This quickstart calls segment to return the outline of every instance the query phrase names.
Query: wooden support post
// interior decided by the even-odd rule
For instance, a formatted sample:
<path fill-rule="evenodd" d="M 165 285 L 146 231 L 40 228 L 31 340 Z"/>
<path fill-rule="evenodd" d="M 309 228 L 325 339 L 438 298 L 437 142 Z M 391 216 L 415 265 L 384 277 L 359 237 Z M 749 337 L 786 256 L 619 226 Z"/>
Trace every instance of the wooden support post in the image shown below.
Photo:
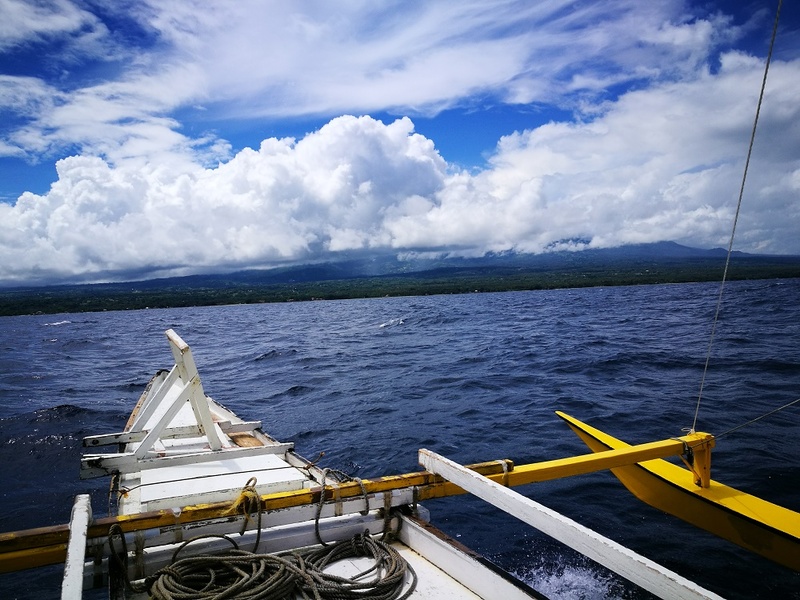
<path fill-rule="evenodd" d="M 209 407 L 190 347 L 178 335 L 174 330 L 168 329 L 166 334 L 181 378 L 187 385 L 191 385 L 192 392 L 189 398 L 190 403 L 199 427 L 207 437 L 211 450 L 219 450 L 222 446 L 222 441 L 217 430 L 214 426 Z"/>
<path fill-rule="evenodd" d="M 692 433 L 685 437 L 688 446 L 691 450 L 693 457 L 693 461 L 691 469 L 695 477 L 694 483 L 698 486 L 706 489 L 710 487 L 711 477 L 711 451 L 715 444 L 715 438 L 709 434 L 703 433 Z"/>

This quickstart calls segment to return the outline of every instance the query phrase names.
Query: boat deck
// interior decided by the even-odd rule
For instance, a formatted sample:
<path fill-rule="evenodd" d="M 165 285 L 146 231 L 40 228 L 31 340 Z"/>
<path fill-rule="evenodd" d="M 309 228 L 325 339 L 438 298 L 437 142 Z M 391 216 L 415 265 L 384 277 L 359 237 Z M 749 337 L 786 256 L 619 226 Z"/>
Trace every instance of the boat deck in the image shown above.
<path fill-rule="evenodd" d="M 415 518 L 404 517 L 400 537 L 389 544 L 406 563 L 405 569 L 407 573 L 399 595 L 407 593 L 413 583 L 414 589 L 408 597 L 412 599 L 451 599 L 475 600 L 499 598 L 506 600 L 543 600 L 544 596 L 490 564 L 428 524 Z M 352 578 L 367 571 L 366 582 L 375 579 L 376 575 L 369 572 L 377 563 L 372 558 L 358 557 L 337 560 L 325 568 L 325 573 L 342 578 Z M 143 600 L 149 597 L 146 592 L 134 593 L 124 595 L 127 600 Z M 295 598 L 303 598 L 299 592 Z"/>

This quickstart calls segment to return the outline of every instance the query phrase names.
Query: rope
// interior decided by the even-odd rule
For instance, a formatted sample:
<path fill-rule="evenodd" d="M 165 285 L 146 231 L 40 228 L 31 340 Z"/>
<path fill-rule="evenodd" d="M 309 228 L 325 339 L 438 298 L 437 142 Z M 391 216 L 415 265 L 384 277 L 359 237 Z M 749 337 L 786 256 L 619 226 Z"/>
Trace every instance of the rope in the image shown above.
<path fill-rule="evenodd" d="M 130 584 L 128 576 L 127 561 L 128 557 L 127 542 L 122 529 L 120 525 L 115 523 L 109 529 L 107 536 L 108 543 L 110 551 L 110 555 L 122 573 L 126 582 Z M 114 540 L 115 537 L 119 537 L 121 541 L 121 549 L 119 552 L 115 551 Z"/>
<path fill-rule="evenodd" d="M 359 513 L 366 516 L 369 512 L 369 497 L 365 486 L 361 478 L 357 477 L 353 477 L 340 470 L 331 468 L 325 468 L 322 471 L 320 497 L 317 505 L 315 517 L 315 535 L 318 542 L 321 546 L 325 547 L 329 544 L 322 540 L 319 525 L 321 514 L 326 498 L 326 493 L 325 482 L 329 477 L 340 483 L 351 481 L 355 481 L 359 484 L 365 503 L 365 508 Z"/>
<path fill-rule="evenodd" d="M 119 498 L 117 496 L 119 488 L 120 475 L 119 471 L 112 474 L 111 479 L 109 486 L 107 510 L 108 515 L 111 516 L 115 513 L 112 510 L 112 498 L 116 500 Z M 114 509 L 116 509 L 116 502 L 114 505 Z"/>
<path fill-rule="evenodd" d="M 315 548 L 307 551 L 278 554 L 258 554 L 236 549 L 221 554 L 193 556 L 177 560 L 145 580 L 145 588 L 154 600 L 221 600 L 226 598 L 276 600 L 299 596 L 305 599 L 326 600 L 406 600 L 416 588 L 417 576 L 413 569 L 393 547 L 370 537 L 366 532 L 351 539 L 332 544 L 327 548 Z M 372 566 L 349 578 L 336 576 L 325 572 L 326 568 L 338 561 L 353 558 L 366 558 L 372 560 Z M 409 575 L 409 587 L 403 592 Z"/>
<path fill-rule="evenodd" d="M 800 398 L 798 398 L 793 401 L 773 410 L 730 429 L 714 437 L 718 438 L 727 435 L 752 424 L 796 404 L 800 403 Z"/>
<path fill-rule="evenodd" d="M 721 308 L 722 299 L 730 262 L 737 224 L 743 199 L 744 190 L 762 104 L 777 31 L 782 4 L 782 0 L 779 0 L 774 22 L 772 34 L 764 71 L 761 88 L 751 134 L 748 151 L 744 168 L 737 204 L 721 282 L 708 346 L 691 431 L 695 431 L 707 373 L 710 361 L 711 352 L 715 336 Z"/>
<path fill-rule="evenodd" d="M 253 552 L 257 552 L 260 541 L 263 508 L 260 497 L 256 489 L 257 481 L 257 477 L 251 477 L 246 483 L 239 495 L 227 512 L 229 514 L 233 514 L 241 511 L 244 516 L 240 536 L 244 534 L 251 519 L 250 515 L 255 512 L 257 513 L 257 529 Z"/>
<path fill-rule="evenodd" d="M 417 576 L 413 569 L 394 548 L 380 540 L 371 539 L 368 531 L 349 540 L 328 544 L 320 540 L 319 519 L 325 499 L 325 481 L 328 476 L 337 481 L 357 481 L 366 500 L 362 514 L 369 513 L 369 499 L 363 482 L 335 469 L 324 469 L 323 482 L 315 520 L 315 532 L 321 546 L 307 551 L 278 554 L 258 554 L 263 507 L 256 489 L 256 477 L 250 478 L 230 508 L 227 514 L 244 513 L 244 521 L 241 533 L 245 532 L 254 512 L 258 515 L 256 539 L 253 552 L 241 550 L 233 539 L 225 535 L 206 535 L 193 538 L 180 545 L 173 554 L 171 564 L 142 581 L 130 582 L 127 566 L 127 543 L 121 527 L 117 523 L 108 530 L 108 541 L 111 553 L 127 584 L 134 592 L 146 592 L 156 600 L 219 600 L 234 598 L 248 600 L 278 600 L 299 597 L 318 600 L 406 600 L 416 588 Z M 179 554 L 190 544 L 208 538 L 220 538 L 232 544 L 232 549 L 215 554 L 204 554 L 179 559 Z M 329 566 L 338 561 L 353 558 L 372 559 L 372 566 L 349 578 L 336 576 L 323 571 Z M 387 522 L 391 519 L 391 499 L 389 495 L 384 517 Z M 115 537 L 120 537 L 121 551 L 115 552 Z M 408 589 L 403 592 L 409 574 L 410 582 Z"/>

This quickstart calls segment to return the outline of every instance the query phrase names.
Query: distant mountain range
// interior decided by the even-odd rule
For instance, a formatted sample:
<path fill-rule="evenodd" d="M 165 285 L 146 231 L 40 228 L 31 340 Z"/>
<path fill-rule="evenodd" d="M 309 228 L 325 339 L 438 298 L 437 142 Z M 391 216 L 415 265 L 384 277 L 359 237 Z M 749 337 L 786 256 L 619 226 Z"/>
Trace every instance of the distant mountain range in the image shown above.
<path fill-rule="evenodd" d="M 0 288 L 0 315 L 118 310 L 165 307 L 274 302 L 365 297 L 511 291 L 574 287 L 716 281 L 721 279 L 726 253 L 724 249 L 695 249 L 668 241 L 603 249 L 553 252 L 535 255 L 510 252 L 496 253 L 474 258 L 421 255 L 372 254 L 350 255 L 339 260 L 267 269 L 251 269 L 222 274 L 209 274 L 111 283 Z M 766 256 L 735 252 L 728 275 L 730 279 L 759 279 L 800 277 L 800 256 Z"/>
<path fill-rule="evenodd" d="M 697 249 L 670 242 L 627 245 L 615 248 L 552 252 L 540 254 L 529 254 L 513 252 L 489 253 L 480 257 L 450 257 L 444 253 L 438 257 L 409 256 L 401 259 L 396 253 L 377 254 L 373 253 L 357 256 L 348 256 L 338 260 L 265 269 L 250 269 L 224 274 L 209 274 L 164 278 L 136 282 L 136 286 L 186 285 L 192 287 L 225 284 L 269 284 L 329 281 L 366 277 L 398 276 L 453 272 L 465 270 L 500 268 L 537 269 L 571 269 L 582 266 L 596 266 L 626 262 L 636 263 L 645 260 L 661 260 L 725 258 L 725 249 Z M 736 256 L 755 256 L 735 251 Z"/>

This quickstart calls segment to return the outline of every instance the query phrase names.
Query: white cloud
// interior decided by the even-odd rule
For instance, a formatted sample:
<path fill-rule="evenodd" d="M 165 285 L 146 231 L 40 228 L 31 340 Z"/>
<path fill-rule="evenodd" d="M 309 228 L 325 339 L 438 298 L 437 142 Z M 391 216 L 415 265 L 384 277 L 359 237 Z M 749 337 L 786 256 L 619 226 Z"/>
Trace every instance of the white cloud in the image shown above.
<path fill-rule="evenodd" d="M 413 125 L 407 118 L 385 125 L 368 117 L 341 117 L 299 141 L 266 139 L 258 151 L 247 148 L 216 169 L 192 168 L 176 174 L 172 165 L 114 168 L 99 158 L 73 157 L 58 162 L 58 180 L 46 195 L 25 194 L 14 206 L 0 205 L 0 278 L 10 281 L 38 272 L 49 275 L 74 273 L 102 277 L 148 267 L 166 272 L 185 272 L 218 266 L 237 267 L 313 258 L 331 251 L 388 246 L 391 242 L 382 226 L 384 210 L 417 194 L 432 197 L 443 184 L 446 166 L 430 141 L 412 132 Z"/>
<path fill-rule="evenodd" d="M 24 0 L 5 0 L 0 6 L 0 50 L 13 46 L 52 37 L 59 37 L 67 35 L 82 37 L 87 35 L 87 31 L 93 31 L 102 26 L 92 14 L 79 8 L 67 0 L 56 0 L 46 3 L 31 2 Z"/>
<path fill-rule="evenodd" d="M 13 0 L 6 5 L 5 28 L 17 32 L 9 39 L 35 53 L 43 40 L 59 38 L 59 48 L 81 48 L 80 53 L 46 49 L 47 71 L 39 74 L 39 89 L 47 90 L 53 100 L 19 105 L 0 96 L 0 106 L 26 120 L 3 136 L 18 152 L 57 154 L 59 149 L 78 147 L 82 153 L 100 155 L 116 164 L 137 149 L 147 157 L 159 145 L 164 152 L 183 151 L 193 146 L 178 137 L 181 124 L 173 114 L 184 107 L 205 106 L 207 119 L 246 120 L 252 118 L 318 115 L 359 114 L 388 110 L 401 114 L 428 114 L 483 98 L 512 103 L 552 102 L 574 106 L 586 95 L 603 94 L 609 85 L 668 78 L 697 69 L 714 49 L 721 31 L 736 32 L 722 17 L 695 20 L 686 15 L 681 0 L 646 4 L 633 0 L 578 4 L 566 1 L 535 3 L 517 1 L 411 2 L 399 6 L 354 2 L 287 4 L 242 0 L 235 3 L 181 2 L 117 3 L 102 7 L 119 19 L 135 23 L 142 35 L 127 40 L 107 30 L 100 19 L 64 0 L 48 4 L 48 9 Z M 142 127 L 129 127 L 146 123 L 152 134 L 152 141 L 115 152 L 116 147 L 142 137 Z M 81 79 L 74 60 L 93 61 L 88 77 Z M 97 60 L 115 63 L 113 72 L 96 67 Z M 206 149 L 200 160 L 226 157 L 209 156 Z"/>
<path fill-rule="evenodd" d="M 302 139 L 267 139 L 258 150 L 246 149 L 216 168 L 187 167 L 177 173 L 171 164 L 113 168 L 99 158 L 74 157 L 58 162 L 58 180 L 44 196 L 24 195 L 15 206 L 0 205 L 0 278 L 10 281 L 37 273 L 110 277 L 149 267 L 164 273 L 275 264 L 315 259 L 346 250 L 379 249 L 398 251 L 452 250 L 463 255 L 510 249 L 535 252 L 562 247 L 572 239 L 588 240 L 595 247 L 670 239 L 696 246 L 725 246 L 729 235 L 756 99 L 760 79 L 761 65 L 744 55 L 725 56 L 721 70 L 689 82 L 668 83 L 626 94 L 590 123 L 553 123 L 502 138 L 487 170 L 475 173 L 454 170 L 437 154 L 432 141 L 416 133 L 407 117 L 386 125 L 369 117 L 340 117 Z M 793 100 L 794 82 L 800 78 L 800 61 L 774 64 L 740 227 L 739 249 L 800 253 L 798 238 L 800 169 L 800 155 L 800 107 Z"/>
<path fill-rule="evenodd" d="M 484 174 L 504 196 L 514 196 L 513 189 L 535 184 L 540 189 L 527 213 L 532 224 L 528 239 L 517 247 L 539 250 L 558 239 L 575 237 L 591 239 L 596 247 L 667 239 L 702 246 L 727 245 L 763 67 L 752 59 L 733 54 L 724 58 L 721 73 L 689 82 L 671 83 L 627 94 L 594 121 L 585 125 L 553 124 L 502 139 L 490 171 Z M 743 248 L 776 251 L 800 250 L 790 230 L 798 224 L 790 207 L 798 195 L 790 174 L 797 172 L 800 149 L 797 121 L 800 109 L 788 100 L 790 83 L 800 75 L 800 62 L 777 64 L 770 75 L 771 90 L 764 108 L 757 152 L 749 176 L 749 212 L 744 212 L 743 223 L 753 225 L 762 220 L 770 220 L 770 232 L 760 227 L 760 241 L 750 240 Z M 763 204 L 764 187 L 771 179 L 770 196 L 787 209 L 780 213 Z M 773 137 L 781 140 L 782 150 L 769 157 Z"/>
<path fill-rule="evenodd" d="M 458 3 L 408 3 L 400 10 L 380 6 L 367 8 L 362 4 L 315 5 L 313 13 L 298 4 L 281 7 L 243 1 L 219 28 L 217 19 L 189 19 L 187 28 L 181 7 L 179 16 L 169 14 L 172 4 L 161 8 L 154 26 L 175 43 L 175 52 L 187 58 L 209 75 L 210 95 L 216 102 L 234 101 L 229 110 L 246 115 L 336 114 L 345 111 L 368 112 L 390 108 L 400 112 L 432 113 L 464 102 L 477 92 L 515 103 L 555 101 L 576 90 L 601 91 L 588 82 L 650 80 L 693 69 L 712 50 L 712 24 L 706 20 L 691 20 L 683 11 L 682 2 L 639 3 L 626 0 L 578 5 L 568 1 L 541 3 L 507 1 L 490 3 L 469 0 Z"/>
<path fill-rule="evenodd" d="M 58 161 L 58 179 L 45 195 L 23 194 L 15 205 L 0 204 L 0 279 L 7 282 L 77 275 L 93 280 L 305 261 L 348 250 L 442 251 L 473 254 L 510 249 L 537 252 L 589 240 L 594 247 L 669 239 L 703 247 L 726 245 L 762 71 L 761 61 L 742 52 L 726 52 L 714 60 L 719 48 L 743 34 L 721 13 L 691 19 L 681 1 L 650 3 L 622 0 L 599 3 L 486 1 L 404 3 L 402 9 L 356 2 L 335 4 L 160 2 L 124 4 L 125 18 L 135 20 L 144 40 L 127 52 L 98 19 L 64 0 L 48 4 L 50 11 L 13 0 L 4 4 L 6 20 L 22 32 L 5 49 L 59 38 L 66 48 L 84 47 L 98 75 L 82 79 L 69 70 L 81 53 L 70 52 L 63 62 L 55 55 L 50 74 L 0 76 L 0 111 L 12 116 L 2 130 L 0 154 L 30 159 L 76 154 Z M 223 135 L 181 117 L 182 112 L 200 106 L 209 122 L 247 121 L 252 118 L 382 112 L 429 115 L 449 106 L 489 103 L 549 103 L 574 112 L 575 117 L 503 136 L 484 170 L 462 171 L 446 163 L 429 139 L 415 133 L 408 117 L 385 124 L 369 117 L 339 117 L 299 140 L 267 138 L 258 149 L 233 150 Z M 799 253 L 797 200 L 800 178 L 800 109 L 796 99 L 800 60 L 774 62 L 740 228 L 739 249 Z M 107 75 L 96 63 L 119 61 L 126 51 L 124 66 Z"/>

